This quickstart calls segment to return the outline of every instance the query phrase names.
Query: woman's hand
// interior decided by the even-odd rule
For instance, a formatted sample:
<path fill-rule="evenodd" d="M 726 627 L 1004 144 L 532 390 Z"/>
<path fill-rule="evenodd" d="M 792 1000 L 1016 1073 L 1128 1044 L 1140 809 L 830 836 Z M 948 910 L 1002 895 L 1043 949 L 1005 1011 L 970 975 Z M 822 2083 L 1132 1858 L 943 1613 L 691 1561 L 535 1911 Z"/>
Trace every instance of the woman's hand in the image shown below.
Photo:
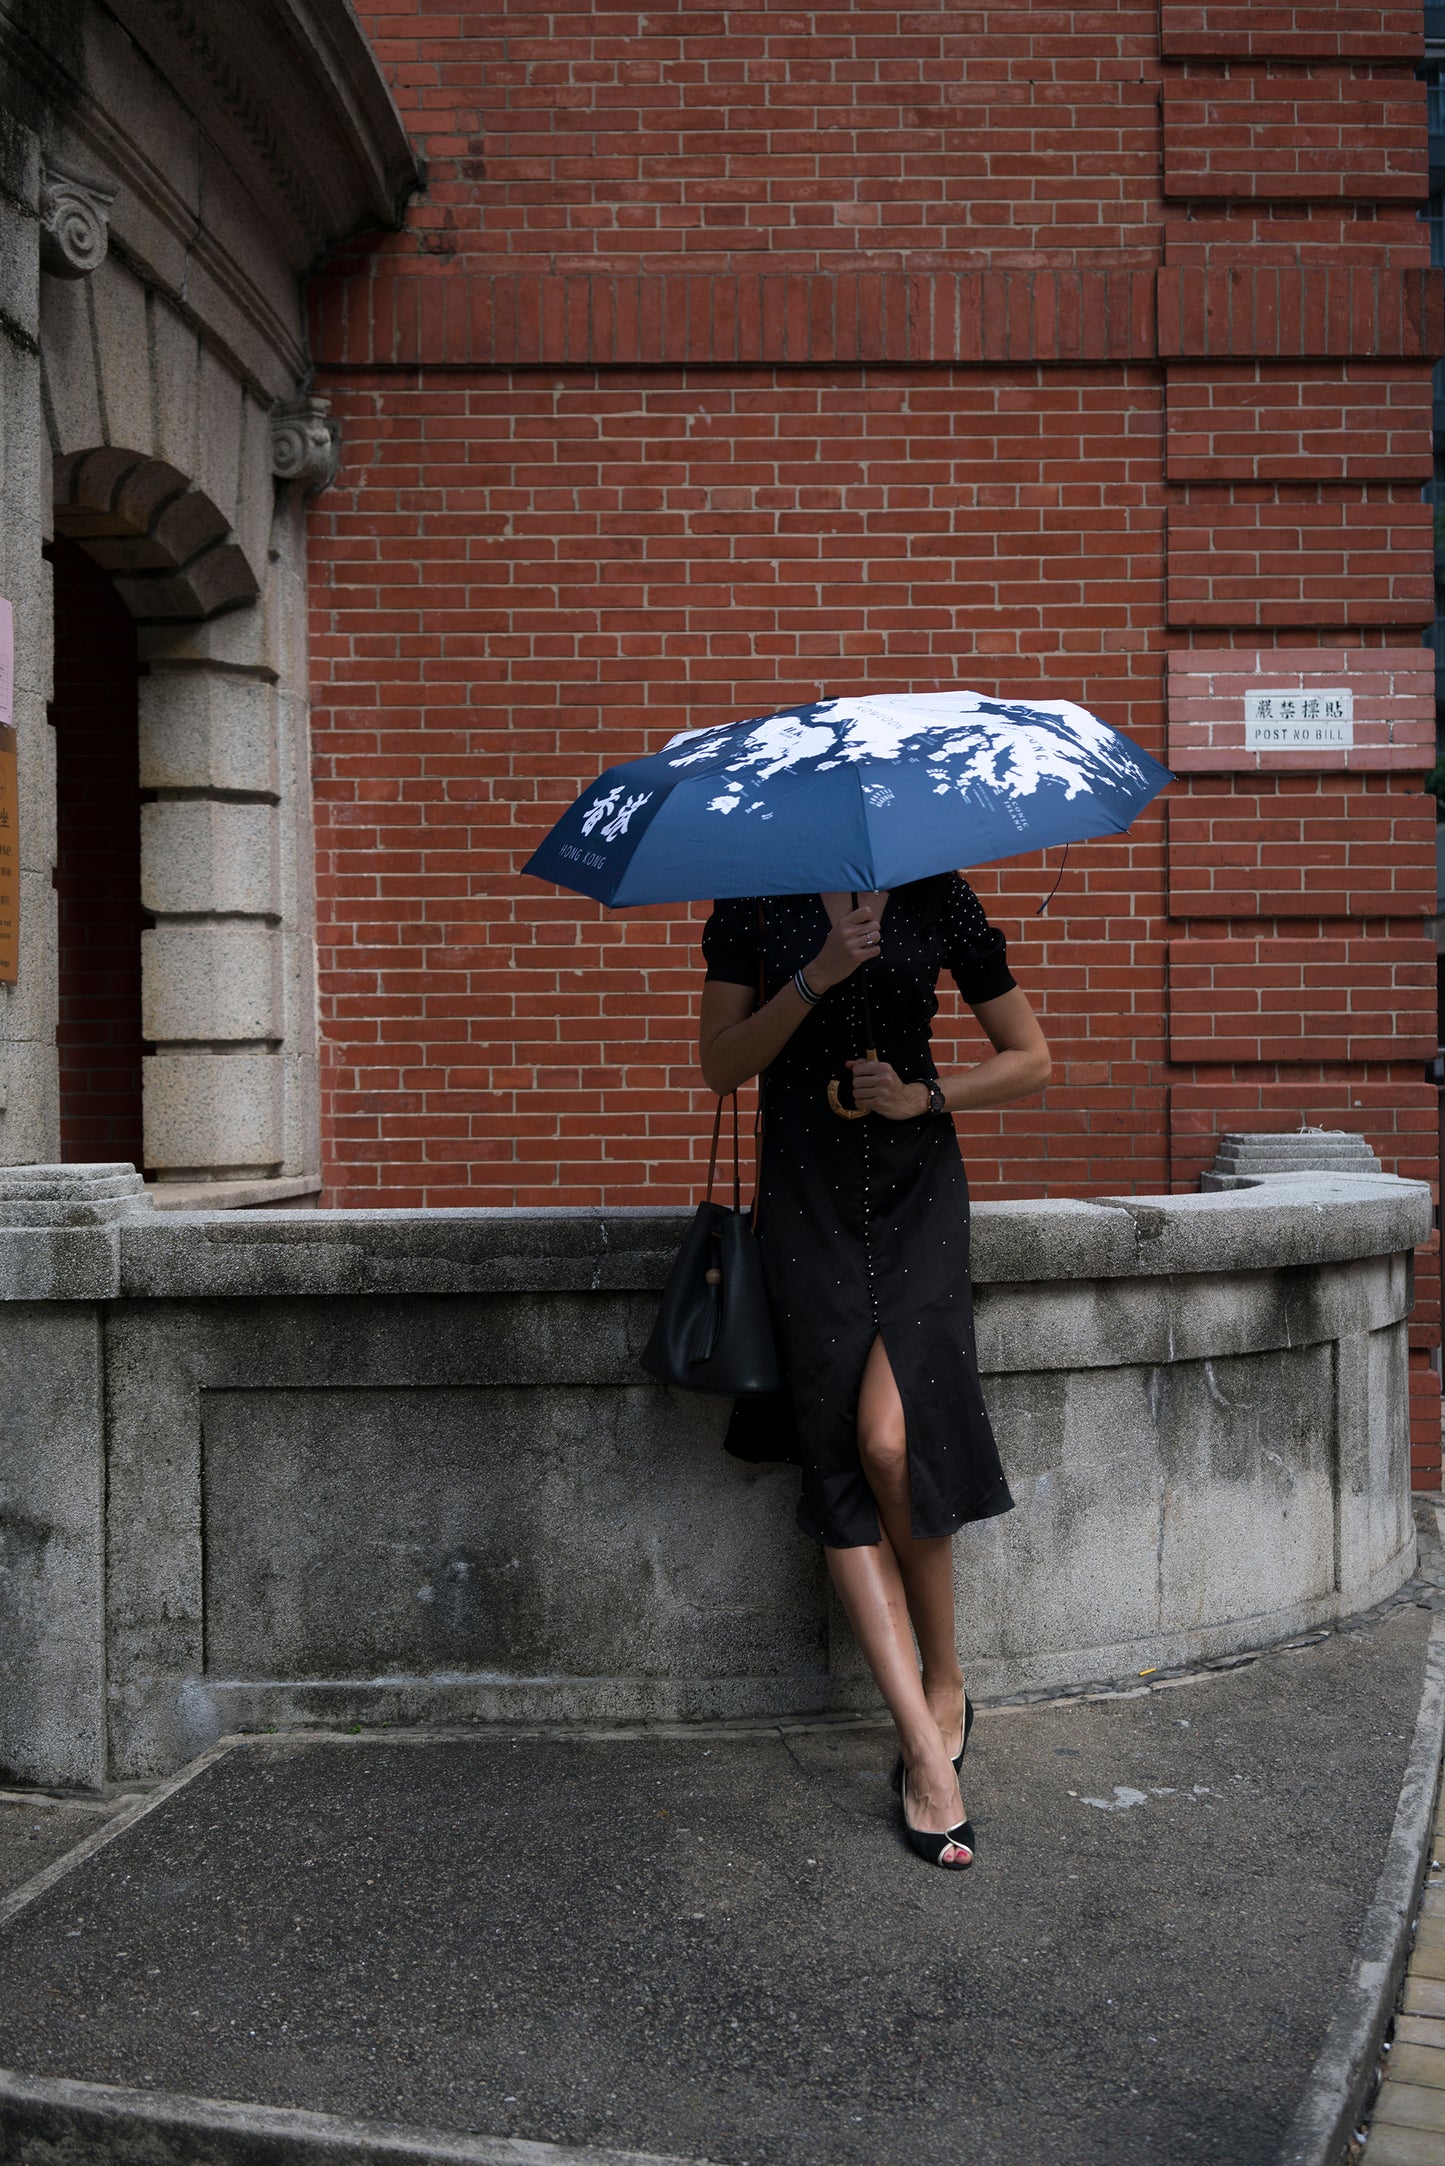
<path fill-rule="evenodd" d="M 822 949 L 804 968 L 804 974 L 813 991 L 820 994 L 846 979 L 864 962 L 877 955 L 880 943 L 879 914 L 873 903 L 864 903 L 833 926 Z"/>
<path fill-rule="evenodd" d="M 927 1085 L 920 1082 L 904 1083 L 890 1065 L 885 1062 L 856 1059 L 846 1062 L 852 1076 L 854 1105 L 860 1110 L 876 1113 L 893 1120 L 918 1118 L 929 1111 L 931 1102 Z"/>

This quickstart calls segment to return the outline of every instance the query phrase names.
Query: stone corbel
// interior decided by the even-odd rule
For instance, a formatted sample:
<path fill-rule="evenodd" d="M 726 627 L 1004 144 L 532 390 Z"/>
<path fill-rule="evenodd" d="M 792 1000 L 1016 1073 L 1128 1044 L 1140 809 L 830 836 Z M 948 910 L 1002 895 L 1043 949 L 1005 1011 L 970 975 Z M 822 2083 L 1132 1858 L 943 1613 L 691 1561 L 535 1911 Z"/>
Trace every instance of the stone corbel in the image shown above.
<path fill-rule="evenodd" d="M 340 456 L 340 425 L 329 418 L 330 400 L 308 395 L 277 403 L 271 415 L 272 469 L 279 481 L 299 483 L 308 496 L 325 489 L 335 478 Z"/>
<path fill-rule="evenodd" d="M 102 264 L 108 249 L 108 215 L 118 189 L 52 158 L 42 164 L 39 200 L 41 268 L 55 276 L 70 279 L 86 278 Z"/>

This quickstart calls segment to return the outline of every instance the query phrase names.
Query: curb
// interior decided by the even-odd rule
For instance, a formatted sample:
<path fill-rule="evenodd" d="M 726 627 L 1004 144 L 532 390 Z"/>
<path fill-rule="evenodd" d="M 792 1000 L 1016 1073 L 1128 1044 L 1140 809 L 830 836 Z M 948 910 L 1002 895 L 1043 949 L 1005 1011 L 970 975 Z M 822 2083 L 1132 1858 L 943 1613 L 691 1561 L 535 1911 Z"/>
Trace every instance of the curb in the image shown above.
<path fill-rule="evenodd" d="M 199 2166 L 706 2166 L 708 2162 L 505 2138 L 469 2136 L 372 2124 L 321 2113 L 57 2079 L 33 2078 L 0 2069 L 0 2161 L 10 2166 Z"/>
<path fill-rule="evenodd" d="M 116 1811 L 103 1825 L 35 1875 L 0 1899 L 0 1929 L 70 1872 L 131 1829 L 137 1823 L 234 1749 L 232 1740 L 222 1740 L 158 1785 Z M 0 2149 L 0 2162 L 6 2153 Z"/>
<path fill-rule="evenodd" d="M 1372 2078 L 1409 1953 L 1410 1930 L 1430 1856 L 1435 1804 L 1445 1737 L 1445 1615 L 1436 1614 L 1431 1626 L 1420 1706 L 1393 1827 L 1373 1900 L 1362 1924 L 1355 1959 L 1278 2156 L 1277 2166 L 1335 2166 L 1352 2132 Z"/>

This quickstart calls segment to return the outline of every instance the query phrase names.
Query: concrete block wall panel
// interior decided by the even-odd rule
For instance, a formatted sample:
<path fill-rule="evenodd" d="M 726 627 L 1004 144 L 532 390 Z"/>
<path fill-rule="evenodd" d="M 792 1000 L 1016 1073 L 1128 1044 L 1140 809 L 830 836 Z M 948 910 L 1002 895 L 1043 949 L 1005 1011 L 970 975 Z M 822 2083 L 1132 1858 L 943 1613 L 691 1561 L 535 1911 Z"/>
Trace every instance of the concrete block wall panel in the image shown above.
<path fill-rule="evenodd" d="M 140 1214 L 86 1227 L 0 1227 L 0 1354 L 28 1355 L 36 1386 L 0 1414 L 30 1520 L 75 1529 L 74 1554 L 96 1557 L 105 1510 L 104 1624 L 97 1573 L 73 1601 L 74 1573 L 22 1584 L 0 1571 L 0 1643 L 12 1663 L 10 1761 L 40 1781 L 163 1775 L 228 1729 L 277 1723 L 679 1717 L 873 1706 L 873 1691 L 829 1602 L 820 1553 L 792 1528 L 793 1470 L 741 1467 L 719 1449 L 728 1405 L 654 1387 L 636 1364 L 684 1218 L 675 1213 L 394 1213 Z M 1307 1178 L 1229 1195 L 979 1207 L 976 1248 L 980 1361 L 1018 1511 L 960 1534 L 960 1639 L 978 1692 L 1077 1682 L 1253 1647 L 1384 1600 L 1414 1568 L 1408 1489 L 1410 1247 L 1429 1231 L 1429 1192 L 1385 1179 Z M 107 1696 L 104 1768 L 77 1776 L 76 1735 L 90 1751 L 101 1647 Z"/>
<path fill-rule="evenodd" d="M 248 679 L 195 667 L 162 668 L 155 660 L 140 684 L 140 778 L 142 787 L 159 791 L 213 791 L 229 800 L 240 797 L 273 800 L 279 796 L 278 743 L 280 693 L 266 675 Z"/>
<path fill-rule="evenodd" d="M 151 802 L 142 808 L 142 892 L 145 908 L 164 915 L 219 913 L 274 919 L 279 913 L 275 815 L 271 804 L 186 799 Z"/>
<path fill-rule="evenodd" d="M 163 919 L 142 935 L 143 983 L 143 1035 L 159 1043 L 228 1042 L 252 1047 L 258 1042 L 280 1043 L 280 946 L 275 927 L 264 919 L 212 917 L 199 921 Z"/>
<path fill-rule="evenodd" d="M 0 1307 L 0 1360 L 6 1379 L 0 1437 L 0 1780 L 97 1788 L 106 1775 L 102 1366 L 99 1319 L 94 1309 L 73 1298 L 56 1304 L 5 1301 Z"/>
<path fill-rule="evenodd" d="M 287 1062 L 273 1052 L 163 1051 L 147 1056 L 144 1063 L 144 1111 L 146 1162 L 161 1177 L 243 1178 L 263 1168 L 267 1174 L 284 1162 L 283 1092 L 287 1081 Z"/>
<path fill-rule="evenodd" d="M 307 702 L 304 507 L 292 487 L 279 492 L 268 533 L 266 586 L 257 607 L 189 627 L 147 627 L 142 641 L 152 674 L 142 682 L 142 775 L 159 797 L 145 812 L 146 896 L 161 922 L 146 941 L 148 1034 L 161 1043 L 146 1067 L 147 1160 L 162 1178 L 300 1175 L 317 1166 L 318 1130 L 314 956 L 314 894 Z M 235 999 L 223 1016 L 211 992 L 209 956 L 236 955 Z M 192 1081 L 200 1095 L 193 1109 L 184 1100 Z"/>

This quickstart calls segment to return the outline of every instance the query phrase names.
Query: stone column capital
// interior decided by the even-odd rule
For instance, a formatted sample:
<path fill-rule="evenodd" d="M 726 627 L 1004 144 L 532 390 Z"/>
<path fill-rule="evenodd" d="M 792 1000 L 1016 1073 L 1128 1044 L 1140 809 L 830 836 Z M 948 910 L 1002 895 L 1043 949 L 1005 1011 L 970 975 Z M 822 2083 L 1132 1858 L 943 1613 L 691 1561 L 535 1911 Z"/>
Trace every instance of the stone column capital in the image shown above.
<path fill-rule="evenodd" d="M 104 260 L 108 246 L 108 214 L 118 192 L 112 184 L 81 172 L 61 161 L 50 157 L 41 164 L 39 200 L 41 268 L 52 275 L 74 280 L 91 275 Z"/>
<path fill-rule="evenodd" d="M 318 494 L 334 480 L 340 458 L 340 426 L 329 417 L 330 401 L 319 396 L 305 395 L 278 402 L 271 414 L 272 468 L 277 480 L 300 483 L 306 495 Z"/>

